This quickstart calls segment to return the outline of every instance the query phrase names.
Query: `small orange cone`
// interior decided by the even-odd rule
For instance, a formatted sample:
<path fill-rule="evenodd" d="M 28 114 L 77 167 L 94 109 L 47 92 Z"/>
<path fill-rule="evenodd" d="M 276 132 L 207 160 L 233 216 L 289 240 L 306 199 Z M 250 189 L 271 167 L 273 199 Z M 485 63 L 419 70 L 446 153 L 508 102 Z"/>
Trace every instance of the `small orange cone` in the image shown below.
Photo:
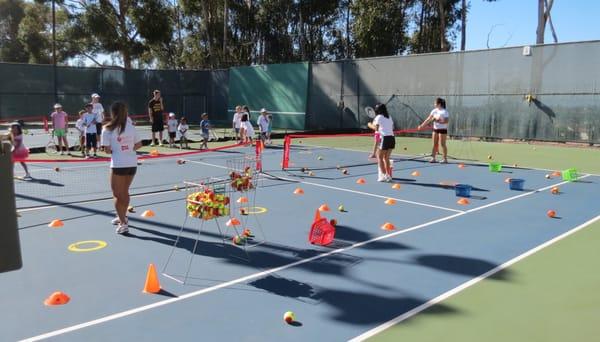
<path fill-rule="evenodd" d="M 459 165 L 458 163 L 458 168 L 462 168 L 461 169 L 465 168 L 465 164 L 461 163 Z"/>
<path fill-rule="evenodd" d="M 55 228 L 59 228 L 64 226 L 64 224 L 61 220 L 57 219 L 55 219 L 49 223 L 48 227 Z"/>
<path fill-rule="evenodd" d="M 151 210 L 148 210 L 144 211 L 141 215 L 142 217 L 147 218 L 154 217 L 155 215 L 155 213 Z"/>
<path fill-rule="evenodd" d="M 159 282 L 156 270 L 154 265 L 150 264 L 148 268 L 146 280 L 143 291 L 145 293 L 156 293 L 160 292 L 161 288 Z"/>
<path fill-rule="evenodd" d="M 151 150 L 149 154 L 151 155 L 149 156 L 159 156 L 159 154 L 158 150 Z"/>
<path fill-rule="evenodd" d="M 399 190 L 401 187 L 401 185 L 397 183 L 392 185 L 392 189 Z"/>
<path fill-rule="evenodd" d="M 241 203 L 240 204 L 244 203 L 248 203 L 248 198 L 246 197 L 240 197 L 237 201 L 237 203 Z"/>
<path fill-rule="evenodd" d="M 327 212 L 331 210 L 330 209 L 328 205 L 326 204 L 324 204 L 319 207 L 319 211 L 323 211 Z"/>
<path fill-rule="evenodd" d="M 468 205 L 470 203 L 468 199 L 464 198 L 462 198 L 458 200 L 457 203 L 461 205 Z"/>
<path fill-rule="evenodd" d="M 304 190 L 301 188 L 296 188 L 293 193 L 296 195 L 300 195 L 304 194 Z"/>
<path fill-rule="evenodd" d="M 367 181 L 363 178 L 359 178 L 356 182 L 356 184 L 365 184 L 366 182 Z"/>
<path fill-rule="evenodd" d="M 553 177 L 561 177 L 562 175 L 563 174 L 559 171 L 554 171 L 552 174 Z"/>
<path fill-rule="evenodd" d="M 553 194 L 559 194 L 560 192 L 560 191 L 559 187 L 555 186 L 556 187 L 552 187 L 551 192 Z"/>
<path fill-rule="evenodd" d="M 395 229 L 395 226 L 391 223 L 388 222 L 384 223 L 381 227 L 381 229 L 389 231 L 391 231 Z"/>
<path fill-rule="evenodd" d="M 237 226 L 241 224 L 241 223 L 238 218 L 233 217 L 235 218 L 232 218 L 226 222 L 226 225 L 229 226 Z"/>
<path fill-rule="evenodd" d="M 547 212 L 547 216 L 551 218 L 555 218 L 556 216 L 556 211 L 552 210 L 548 210 Z"/>
<path fill-rule="evenodd" d="M 62 292 L 58 291 L 53 293 L 50 296 L 44 300 L 44 304 L 48 306 L 52 306 L 61 305 L 67 304 L 70 300 L 70 297 L 66 294 Z"/>
<path fill-rule="evenodd" d="M 420 176 L 420 172 L 418 171 L 414 171 L 410 174 L 414 177 L 416 177 Z"/>
<path fill-rule="evenodd" d="M 396 204 L 396 200 L 392 198 L 388 198 L 384 203 L 387 205 L 392 205 Z"/>

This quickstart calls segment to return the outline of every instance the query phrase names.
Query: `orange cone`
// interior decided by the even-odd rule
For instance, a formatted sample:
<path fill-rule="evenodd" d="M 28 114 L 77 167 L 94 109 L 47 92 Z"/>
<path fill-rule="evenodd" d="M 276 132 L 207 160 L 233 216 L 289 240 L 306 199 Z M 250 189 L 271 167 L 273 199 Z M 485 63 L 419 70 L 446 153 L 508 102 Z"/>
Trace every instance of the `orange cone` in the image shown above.
<path fill-rule="evenodd" d="M 555 218 L 556 216 L 556 211 L 552 210 L 548 210 L 547 212 L 547 216 L 551 218 Z"/>
<path fill-rule="evenodd" d="M 144 211 L 141 215 L 141 216 L 147 218 L 156 216 L 155 215 L 155 213 L 151 210 L 148 210 Z"/>
<path fill-rule="evenodd" d="M 244 203 L 248 203 L 248 198 L 246 197 L 240 197 L 237 201 L 237 203 L 241 203 L 240 204 Z"/>
<path fill-rule="evenodd" d="M 233 217 L 235 218 L 232 218 L 226 222 L 226 225 L 229 226 L 237 226 L 241 224 L 241 223 L 238 218 Z"/>
<path fill-rule="evenodd" d="M 559 194 L 560 192 L 559 187 L 555 186 L 556 187 L 552 187 L 551 192 L 553 194 Z"/>
<path fill-rule="evenodd" d="M 367 181 L 363 178 L 359 178 L 356 182 L 356 184 L 365 184 L 366 182 Z"/>
<path fill-rule="evenodd" d="M 395 226 L 391 223 L 388 222 L 384 223 L 381 227 L 381 229 L 389 231 L 395 230 Z"/>
<path fill-rule="evenodd" d="M 414 171 L 410 174 L 414 177 L 416 177 L 420 176 L 420 172 L 418 171 Z"/>
<path fill-rule="evenodd" d="M 304 194 L 304 190 L 301 188 L 296 188 L 293 193 L 296 195 L 300 195 Z"/>
<path fill-rule="evenodd" d="M 159 282 L 156 270 L 154 265 L 150 264 L 148 268 L 146 280 L 143 291 L 145 293 L 156 293 L 160 292 L 161 288 Z"/>
<path fill-rule="evenodd" d="M 159 156 L 159 154 L 158 150 L 151 150 L 149 154 L 151 155 L 149 156 Z"/>
<path fill-rule="evenodd" d="M 396 200 L 392 198 L 388 198 L 384 203 L 387 205 L 392 205 L 396 204 Z"/>
<path fill-rule="evenodd" d="M 330 209 L 328 205 L 326 204 L 324 204 L 319 207 L 319 211 L 323 211 L 327 212 L 331 210 Z"/>
<path fill-rule="evenodd" d="M 457 203 L 461 205 L 468 205 L 470 203 L 468 199 L 464 198 L 462 198 L 458 200 Z"/>
<path fill-rule="evenodd" d="M 64 226 L 64 224 L 61 220 L 57 219 L 55 219 L 49 223 L 48 227 L 55 228 L 59 228 Z"/>
<path fill-rule="evenodd" d="M 459 165 L 458 163 L 458 168 L 462 168 L 460 169 L 465 168 L 465 164 L 461 163 Z"/>
<path fill-rule="evenodd" d="M 70 297 L 66 294 L 62 292 L 58 291 L 53 293 L 50 296 L 44 300 L 44 304 L 48 306 L 52 306 L 61 305 L 67 304 L 70 300 Z"/>
<path fill-rule="evenodd" d="M 559 171 L 554 171 L 552 174 L 553 177 L 561 177 L 562 175 L 563 174 Z"/>
<path fill-rule="evenodd" d="M 392 189 L 399 190 L 401 187 L 401 185 L 397 183 L 392 185 Z"/>

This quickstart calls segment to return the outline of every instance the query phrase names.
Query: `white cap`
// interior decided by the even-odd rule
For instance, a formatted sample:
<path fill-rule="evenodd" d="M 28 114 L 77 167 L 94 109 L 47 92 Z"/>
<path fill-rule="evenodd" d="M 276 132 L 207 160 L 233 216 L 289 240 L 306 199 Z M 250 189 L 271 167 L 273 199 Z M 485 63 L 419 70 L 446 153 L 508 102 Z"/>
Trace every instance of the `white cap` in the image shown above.
<path fill-rule="evenodd" d="M 62 105 L 60 103 L 56 103 L 54 106 L 55 109 L 60 108 L 62 108 Z"/>
<path fill-rule="evenodd" d="M 175 113 L 171 112 L 170 114 L 169 112 L 169 117 L 175 117 L 176 116 Z"/>
<path fill-rule="evenodd" d="M 93 93 L 91 96 L 91 98 L 100 98 L 100 95 L 96 93 Z"/>
<path fill-rule="evenodd" d="M 267 110 L 264 108 L 262 108 L 260 112 L 263 113 L 267 113 Z"/>

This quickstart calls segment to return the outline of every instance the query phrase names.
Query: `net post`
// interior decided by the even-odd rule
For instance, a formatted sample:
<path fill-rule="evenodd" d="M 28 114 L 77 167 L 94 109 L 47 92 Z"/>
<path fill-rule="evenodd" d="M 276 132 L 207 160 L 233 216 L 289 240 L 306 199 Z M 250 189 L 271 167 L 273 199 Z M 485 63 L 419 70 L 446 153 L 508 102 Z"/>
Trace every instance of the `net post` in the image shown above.
<path fill-rule="evenodd" d="M 284 150 L 282 164 L 282 170 L 286 170 L 289 166 L 289 162 L 291 143 L 291 137 L 287 134 L 284 139 Z"/>
<path fill-rule="evenodd" d="M 48 122 L 47 117 L 45 116 L 43 116 L 42 119 L 44 131 L 47 132 L 49 131 Z"/>

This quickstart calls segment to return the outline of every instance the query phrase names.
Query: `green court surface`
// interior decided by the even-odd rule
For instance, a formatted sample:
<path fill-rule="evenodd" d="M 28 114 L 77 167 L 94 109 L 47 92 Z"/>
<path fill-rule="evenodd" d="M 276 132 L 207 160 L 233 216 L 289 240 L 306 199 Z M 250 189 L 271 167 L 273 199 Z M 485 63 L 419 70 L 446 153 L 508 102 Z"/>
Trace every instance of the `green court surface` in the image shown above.
<path fill-rule="evenodd" d="M 497 281 L 491 276 L 421 312 L 380 332 L 374 332 L 371 341 L 589 341 L 600 335 L 600 327 L 597 323 L 600 316 L 600 272 L 600 250 L 596 244 L 600 239 L 600 222 L 596 222 L 510 266 L 511 281 Z M 487 162 L 489 156 L 508 165 L 516 164 L 520 166 L 553 170 L 574 167 L 583 172 L 600 174 L 600 149 L 568 146 L 518 143 L 502 143 L 450 140 L 448 144 L 450 157 Z M 324 139 L 315 138 L 305 139 L 302 143 L 368 151 L 373 138 L 354 138 Z M 398 138 L 395 153 L 402 154 L 427 153 L 430 149 L 430 139 L 414 138 Z"/>

